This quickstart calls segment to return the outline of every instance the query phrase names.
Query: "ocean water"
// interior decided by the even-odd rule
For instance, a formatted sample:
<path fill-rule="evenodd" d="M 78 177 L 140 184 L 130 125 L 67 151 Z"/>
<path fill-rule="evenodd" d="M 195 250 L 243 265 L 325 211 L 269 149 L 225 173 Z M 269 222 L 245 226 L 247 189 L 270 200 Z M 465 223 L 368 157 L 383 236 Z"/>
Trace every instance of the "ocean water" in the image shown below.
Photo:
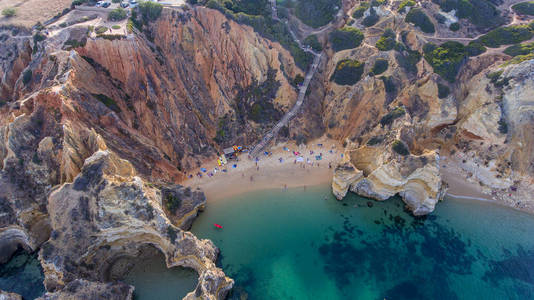
<path fill-rule="evenodd" d="M 371 201 L 351 194 L 341 203 L 332 197 L 328 185 L 314 188 L 264 191 L 211 202 L 193 225 L 192 232 L 200 238 L 209 238 L 222 250 L 218 265 L 237 282 L 230 298 L 238 299 L 245 294 L 251 299 L 534 299 L 534 216 L 491 204 L 448 199 L 438 204 L 436 212 L 424 218 L 415 218 L 403 210 L 403 203 L 398 197 L 382 202 Z M 215 228 L 212 223 L 224 225 L 222 230 Z"/>
<path fill-rule="evenodd" d="M 198 282 L 198 275 L 194 270 L 179 267 L 169 268 L 166 267 L 164 255 L 160 252 L 159 255 L 144 260 L 136 264 L 123 280 L 124 282 L 134 286 L 134 300 L 171 300 L 182 299 L 188 293 L 194 290 Z"/>
<path fill-rule="evenodd" d="M 9 261 L 5 264 L 0 265 L 0 290 L 18 293 L 26 300 L 34 299 L 43 295 L 45 291 L 43 282 L 44 278 L 44 274 L 38 259 L 38 254 L 37 252 L 30 254 L 22 250 L 18 250 Z"/>

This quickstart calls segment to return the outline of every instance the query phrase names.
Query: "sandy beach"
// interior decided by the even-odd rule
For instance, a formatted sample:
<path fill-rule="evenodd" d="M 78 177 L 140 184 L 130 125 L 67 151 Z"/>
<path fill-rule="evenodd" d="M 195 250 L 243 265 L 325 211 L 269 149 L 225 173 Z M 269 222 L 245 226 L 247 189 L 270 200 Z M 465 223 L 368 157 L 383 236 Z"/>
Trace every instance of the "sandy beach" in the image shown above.
<path fill-rule="evenodd" d="M 280 188 L 307 187 L 331 182 L 334 169 L 337 164 L 342 158 L 342 147 L 337 142 L 327 139 L 318 139 L 306 145 L 297 146 L 292 142 L 279 144 L 268 150 L 273 154 L 267 155 L 261 154 L 258 162 L 249 159 L 246 153 L 240 154 L 239 161 L 229 160 L 225 167 L 219 167 L 215 157 L 212 161 L 204 163 L 201 167 L 191 173 L 194 177 L 186 180 L 183 184 L 194 188 L 200 187 L 204 192 L 209 201 L 225 198 L 251 191 Z M 302 157 L 303 162 L 296 162 L 298 157 Z M 201 172 L 200 168 L 206 168 L 207 172 Z M 321 154 L 322 160 L 315 160 Z M 293 151 L 300 152 L 300 155 L 295 155 Z M 202 177 L 197 176 L 196 173 L 201 173 Z M 219 169 L 215 174 L 215 167 Z M 228 172 L 221 172 L 225 168 Z M 290 151 L 284 150 L 285 146 Z M 207 175 L 213 173 L 212 177 Z M 233 168 L 234 163 L 237 167 Z"/>
<path fill-rule="evenodd" d="M 268 189 L 304 187 L 330 183 L 337 163 L 342 159 L 342 146 L 335 141 L 323 138 L 306 145 L 297 146 L 292 142 L 279 144 L 270 149 L 271 154 L 267 156 L 262 154 L 258 162 L 248 159 L 247 154 L 243 152 L 239 157 L 239 161 L 231 160 L 225 167 L 219 167 L 215 157 L 190 173 L 194 177 L 187 180 L 182 184 L 195 188 L 201 188 L 205 193 L 209 202 L 249 192 Z M 491 196 L 482 192 L 482 188 L 466 179 L 451 160 L 443 159 L 441 173 L 444 181 L 449 185 L 447 196 L 460 199 L 496 202 Z M 294 162 L 299 156 L 303 158 L 304 162 Z M 322 160 L 316 160 L 316 156 L 322 154 Z M 295 155 L 293 151 L 298 151 L 301 155 Z M 200 168 L 206 168 L 207 172 L 202 172 Z M 224 168 L 228 172 L 222 172 Z M 209 173 L 214 174 L 210 178 Z M 202 177 L 197 176 L 200 172 Z M 233 168 L 234 163 L 237 167 Z"/>

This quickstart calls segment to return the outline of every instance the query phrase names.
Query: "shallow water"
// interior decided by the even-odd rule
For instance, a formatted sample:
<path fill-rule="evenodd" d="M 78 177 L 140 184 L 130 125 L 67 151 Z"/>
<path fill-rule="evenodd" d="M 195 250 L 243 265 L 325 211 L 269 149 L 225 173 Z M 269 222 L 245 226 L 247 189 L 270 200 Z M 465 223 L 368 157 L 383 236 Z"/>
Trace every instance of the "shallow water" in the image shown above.
<path fill-rule="evenodd" d="M 161 254 L 145 260 L 136 264 L 123 280 L 124 282 L 134 286 L 134 300 L 171 300 L 182 299 L 188 293 L 194 290 L 197 284 L 198 275 L 194 270 L 179 267 L 167 268 L 165 262 L 163 254 Z"/>
<path fill-rule="evenodd" d="M 192 232 L 200 238 L 210 238 L 221 250 L 220 265 L 227 274 L 237 281 L 232 297 L 236 298 L 244 292 L 252 299 L 534 299 L 534 216 L 486 203 L 449 200 L 439 203 L 436 212 L 425 218 L 414 218 L 403 210 L 403 203 L 397 198 L 382 202 L 372 201 L 373 206 L 368 208 L 367 199 L 351 195 L 340 203 L 332 197 L 328 185 L 301 190 L 297 189 L 258 192 L 208 203 L 207 208 L 194 223 Z M 213 222 L 225 226 L 222 230 L 215 229 Z"/>
<path fill-rule="evenodd" d="M 13 256 L 6 264 L 0 265 L 0 290 L 17 293 L 27 300 L 36 298 L 42 295 L 45 291 L 43 283 L 44 277 L 43 271 L 38 260 L 38 253 L 29 254 L 25 251 L 19 250 Z"/>

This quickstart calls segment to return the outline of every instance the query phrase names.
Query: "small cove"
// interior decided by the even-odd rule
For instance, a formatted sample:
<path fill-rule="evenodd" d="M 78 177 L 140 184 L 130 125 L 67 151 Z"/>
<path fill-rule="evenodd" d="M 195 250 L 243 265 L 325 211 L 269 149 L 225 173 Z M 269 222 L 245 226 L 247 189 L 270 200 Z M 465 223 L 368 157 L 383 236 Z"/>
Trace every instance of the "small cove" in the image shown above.
<path fill-rule="evenodd" d="M 44 276 L 42 268 L 38 259 L 38 252 L 29 253 L 20 249 L 14 253 L 12 258 L 7 263 L 0 265 L 0 290 L 17 293 L 21 295 L 25 299 L 30 300 L 41 296 L 45 292 L 44 283 L 43 285 Z"/>
<path fill-rule="evenodd" d="M 382 202 L 371 201 L 372 207 L 367 206 L 370 200 L 351 194 L 341 203 L 332 197 L 328 186 L 324 185 L 306 189 L 272 190 L 253 193 L 207 203 L 207 208 L 194 223 L 192 232 L 200 238 L 210 238 L 221 250 L 219 264 L 228 275 L 237 281 L 232 297 L 238 299 L 241 294 L 247 294 L 250 299 L 489 299 L 525 299 L 534 297 L 534 216 L 489 203 L 450 199 L 439 203 L 435 212 L 424 218 L 415 218 L 403 210 L 403 202 L 397 198 Z M 218 231 L 212 223 L 221 223 L 225 227 Z"/>

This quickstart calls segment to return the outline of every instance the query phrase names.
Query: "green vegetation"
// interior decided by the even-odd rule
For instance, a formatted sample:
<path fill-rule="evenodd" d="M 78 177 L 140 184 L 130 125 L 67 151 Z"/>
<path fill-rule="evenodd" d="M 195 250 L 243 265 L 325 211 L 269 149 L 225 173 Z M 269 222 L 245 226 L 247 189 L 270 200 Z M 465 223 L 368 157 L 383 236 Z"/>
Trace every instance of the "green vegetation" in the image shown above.
<path fill-rule="evenodd" d="M 368 146 L 373 146 L 379 144 L 383 142 L 384 138 L 383 136 L 374 136 L 366 142 Z"/>
<path fill-rule="evenodd" d="M 454 31 L 458 31 L 460 28 L 460 24 L 457 22 L 453 23 L 449 26 L 449 28 L 450 30 L 456 32 Z"/>
<path fill-rule="evenodd" d="M 65 42 L 64 45 L 68 47 L 65 48 L 69 49 L 72 49 L 85 46 L 87 41 L 87 39 L 85 38 L 80 41 L 74 39 L 70 39 Z"/>
<path fill-rule="evenodd" d="M 168 225 L 167 229 L 167 233 L 172 244 L 174 244 L 176 240 L 178 231 L 171 225 Z"/>
<path fill-rule="evenodd" d="M 37 43 L 45 40 L 46 38 L 47 37 L 39 32 L 38 31 L 35 35 L 34 33 L 33 39 L 34 43 Z"/>
<path fill-rule="evenodd" d="M 367 2 L 362 2 L 359 7 L 356 8 L 353 12 L 352 17 L 356 19 L 362 18 L 365 12 L 369 7 L 369 3 Z"/>
<path fill-rule="evenodd" d="M 502 115 L 501 118 L 498 122 L 498 128 L 499 132 L 503 134 L 507 134 L 508 132 L 508 125 L 506 121 Z"/>
<path fill-rule="evenodd" d="M 417 51 L 408 49 L 404 49 L 400 51 L 399 52 L 395 57 L 399 65 L 408 72 L 411 73 L 416 73 L 417 71 L 416 64 L 420 61 L 421 57 L 421 54 Z M 397 44 L 400 45 L 402 44 Z"/>
<path fill-rule="evenodd" d="M 373 26 L 378 22 L 380 18 L 378 14 L 376 13 L 375 9 L 371 7 L 369 11 L 369 15 L 363 19 L 362 23 L 365 27 L 369 27 Z"/>
<path fill-rule="evenodd" d="M 364 63 L 360 62 L 356 60 L 347 59 L 343 59 L 337 63 L 335 71 L 330 80 L 333 80 L 336 84 L 341 85 L 352 85 L 360 80 L 364 70 Z"/>
<path fill-rule="evenodd" d="M 385 30 L 385 31 L 377 42 L 376 45 L 377 48 L 382 51 L 387 51 L 392 50 L 395 46 L 396 42 L 395 37 L 396 39 L 395 32 L 391 29 L 389 28 Z"/>
<path fill-rule="evenodd" d="M 380 6 L 386 4 L 387 1 L 385 0 L 372 0 L 371 2 L 371 6 L 374 7 Z"/>
<path fill-rule="evenodd" d="M 298 1 L 295 7 L 295 14 L 301 21 L 307 25 L 315 28 L 323 26 L 327 24 L 333 20 L 335 15 L 337 11 L 341 5 L 340 0 L 298 0 Z"/>
<path fill-rule="evenodd" d="M 488 47 L 493 48 L 497 48 L 503 45 L 514 44 L 522 42 L 531 39 L 534 35 L 533 30 L 527 25 L 512 25 L 514 26 L 502 27 L 498 28 L 491 31 L 486 34 L 479 39 L 481 43 Z"/>
<path fill-rule="evenodd" d="M 396 87 L 393 81 L 392 76 L 382 76 L 379 78 L 383 81 L 385 88 L 386 93 L 393 93 L 396 91 Z"/>
<path fill-rule="evenodd" d="M 432 23 L 428 16 L 419 8 L 412 8 L 408 13 L 405 18 L 405 21 L 414 24 L 414 25 L 419 27 L 423 32 L 428 33 L 434 33 L 435 31 L 434 25 Z"/>
<path fill-rule="evenodd" d="M 297 74 L 293 80 L 293 84 L 296 86 L 297 86 L 301 85 L 304 81 L 305 79 L 301 74 Z"/>
<path fill-rule="evenodd" d="M 312 34 L 305 38 L 303 42 L 306 45 L 311 47 L 314 51 L 319 52 L 323 50 L 322 46 L 319 41 L 318 42 L 317 36 Z"/>
<path fill-rule="evenodd" d="M 526 55 L 532 53 L 534 53 L 534 42 L 529 42 L 531 43 L 518 44 L 508 47 L 504 50 L 504 53 L 513 57 L 521 55 Z"/>
<path fill-rule="evenodd" d="M 2 10 L 2 15 L 8 18 L 11 17 L 15 16 L 16 14 L 16 9 L 14 8 L 6 8 Z"/>
<path fill-rule="evenodd" d="M 127 11 L 124 9 L 120 7 L 119 7 L 115 9 L 114 9 L 108 13 L 108 20 L 111 21 L 119 21 L 123 20 L 127 18 Z"/>
<path fill-rule="evenodd" d="M 416 2 L 412 0 L 406 0 L 402 2 L 399 6 L 398 10 L 399 12 L 403 12 L 405 7 L 412 7 L 416 5 Z"/>
<path fill-rule="evenodd" d="M 179 209 L 181 205 L 182 201 L 179 197 L 171 193 L 170 193 L 166 195 L 165 200 L 166 200 L 165 203 L 167 209 L 173 214 L 175 214 L 177 209 Z"/>
<path fill-rule="evenodd" d="M 446 98 L 450 93 L 450 88 L 448 86 L 438 82 L 437 87 L 438 85 L 438 97 L 441 99 Z"/>
<path fill-rule="evenodd" d="M 513 5 L 512 8 L 516 13 L 524 15 L 534 15 L 534 1 L 525 1 L 527 2 L 523 2 Z"/>
<path fill-rule="evenodd" d="M 282 117 L 282 112 L 275 108 L 273 101 L 280 86 L 280 82 L 276 80 L 276 70 L 270 69 L 267 73 L 267 78 L 262 84 L 255 81 L 249 86 L 238 91 L 235 100 L 236 106 L 236 110 L 238 114 L 238 118 L 242 121 L 247 117 L 257 123 L 265 123 L 277 121 Z"/>
<path fill-rule="evenodd" d="M 114 100 L 107 96 L 103 94 L 92 94 L 93 98 L 94 97 L 101 102 L 110 109 L 117 113 L 120 113 L 121 111 L 120 107 L 117 104 Z"/>
<path fill-rule="evenodd" d="M 392 149 L 397 153 L 403 156 L 405 156 L 410 154 L 409 150 L 403 142 L 399 140 L 395 140 L 392 144 Z"/>
<path fill-rule="evenodd" d="M 31 80 L 33 75 L 32 70 L 28 69 L 25 72 L 24 70 L 22 81 L 24 85 L 27 85 Z"/>
<path fill-rule="evenodd" d="M 161 4 L 149 1 L 143 1 L 145 2 L 140 2 L 138 7 L 137 8 L 145 24 L 148 24 L 149 22 L 157 20 L 161 14 L 163 7 Z"/>
<path fill-rule="evenodd" d="M 400 106 L 399 106 L 381 118 L 380 123 L 383 126 L 389 125 L 393 123 L 393 121 L 405 115 L 406 112 L 404 108 Z"/>
<path fill-rule="evenodd" d="M 121 28 L 121 26 L 119 25 L 114 25 L 113 24 L 112 29 L 117 30 Z"/>
<path fill-rule="evenodd" d="M 480 30 L 485 30 L 499 26 L 505 23 L 505 19 L 500 14 L 494 4 L 499 1 L 487 0 L 432 0 L 433 2 L 438 4 L 443 11 L 448 12 L 454 9 L 458 18 L 467 19 Z"/>
<path fill-rule="evenodd" d="M 253 27 L 255 31 L 265 38 L 278 42 L 292 54 L 298 67 L 305 70 L 313 60 L 313 55 L 304 51 L 298 47 L 298 45 L 293 39 L 286 25 L 283 23 L 272 19 L 271 15 L 271 11 L 269 7 L 268 0 L 224 0 L 224 5 L 222 0 L 210 0 L 206 6 L 219 10 L 228 18 L 240 23 Z"/>
<path fill-rule="evenodd" d="M 521 63 L 525 61 L 534 59 L 534 53 L 530 53 L 525 55 L 520 55 L 516 56 L 502 65 L 504 66 Z"/>
<path fill-rule="evenodd" d="M 461 66 L 465 60 L 468 54 L 462 43 L 451 41 L 447 41 L 439 46 L 439 47 L 431 43 L 425 44 L 423 48 L 425 60 L 433 67 L 434 72 L 440 75 L 441 77 L 450 82 L 454 82 L 457 74 Z"/>
<path fill-rule="evenodd" d="M 109 29 L 105 26 L 97 26 L 95 30 L 96 34 L 102 34 L 108 31 Z"/>
<path fill-rule="evenodd" d="M 338 29 L 330 33 L 329 38 L 332 44 L 332 48 L 337 52 L 342 50 L 356 48 L 360 45 L 364 38 L 364 34 L 360 30 L 350 27 L 343 27 L 345 28 Z"/>
<path fill-rule="evenodd" d="M 477 56 L 485 52 L 486 52 L 486 47 L 485 47 L 478 41 L 472 41 L 466 46 L 466 50 L 467 52 L 470 57 L 475 56 Z"/>
<path fill-rule="evenodd" d="M 372 71 L 374 75 L 378 75 L 381 74 L 387 70 L 388 66 L 388 60 L 378 58 L 375 62 L 373 67 L 372 70 Z"/>

